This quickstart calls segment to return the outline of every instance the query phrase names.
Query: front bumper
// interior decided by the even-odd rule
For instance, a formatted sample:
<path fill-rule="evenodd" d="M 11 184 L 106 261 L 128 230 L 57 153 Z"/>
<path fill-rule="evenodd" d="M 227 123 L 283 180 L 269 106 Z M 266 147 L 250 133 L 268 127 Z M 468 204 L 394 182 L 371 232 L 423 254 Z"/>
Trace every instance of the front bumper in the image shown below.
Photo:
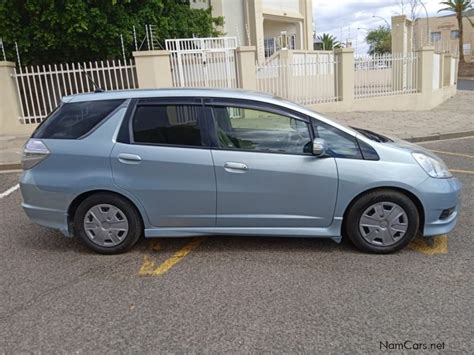
<path fill-rule="evenodd" d="M 432 236 L 445 234 L 453 230 L 457 222 L 459 213 L 461 185 L 458 179 L 454 178 L 442 179 L 429 178 L 416 187 L 419 196 L 424 208 L 424 217 L 423 236 Z M 443 210 L 454 209 L 448 217 L 442 217 Z"/>

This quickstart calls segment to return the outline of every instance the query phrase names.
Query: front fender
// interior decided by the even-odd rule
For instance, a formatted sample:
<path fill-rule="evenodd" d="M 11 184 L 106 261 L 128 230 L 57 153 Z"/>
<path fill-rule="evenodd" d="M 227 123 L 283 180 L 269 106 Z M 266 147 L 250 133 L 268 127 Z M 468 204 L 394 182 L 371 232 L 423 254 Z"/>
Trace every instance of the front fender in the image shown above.
<path fill-rule="evenodd" d="M 335 217 L 342 218 L 347 208 L 353 200 L 365 192 L 377 188 L 395 188 L 408 191 L 421 201 L 423 201 L 422 197 L 416 187 L 427 179 L 427 175 L 423 172 L 419 166 L 414 164 L 350 159 L 336 159 L 339 174 L 338 191 L 338 196 L 335 211 Z"/>

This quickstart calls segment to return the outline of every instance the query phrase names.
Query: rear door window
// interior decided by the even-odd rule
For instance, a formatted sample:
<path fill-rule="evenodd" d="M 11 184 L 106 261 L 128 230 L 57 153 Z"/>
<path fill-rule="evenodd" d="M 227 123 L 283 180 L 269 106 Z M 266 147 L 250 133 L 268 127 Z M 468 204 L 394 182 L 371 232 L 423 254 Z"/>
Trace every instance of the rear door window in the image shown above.
<path fill-rule="evenodd" d="M 90 101 L 71 103 L 64 103 L 45 120 L 36 130 L 33 135 L 34 138 L 53 139 L 77 139 L 88 133 L 114 111 L 125 100 L 122 99 L 118 100 L 110 100 Z"/>
<path fill-rule="evenodd" d="M 201 128 L 201 121 L 200 117 L 202 112 L 201 106 L 194 105 L 164 104 L 158 104 L 154 105 L 137 105 L 132 124 L 133 134 L 133 139 L 135 144 L 146 144 L 163 145 L 200 147 L 204 145 L 203 132 Z"/>

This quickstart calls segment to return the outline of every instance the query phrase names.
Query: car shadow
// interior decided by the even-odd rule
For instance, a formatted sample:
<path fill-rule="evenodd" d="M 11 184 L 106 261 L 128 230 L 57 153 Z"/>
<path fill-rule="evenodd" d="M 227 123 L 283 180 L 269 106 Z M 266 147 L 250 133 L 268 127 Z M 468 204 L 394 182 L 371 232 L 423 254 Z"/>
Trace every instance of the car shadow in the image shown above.
<path fill-rule="evenodd" d="M 246 236 L 218 236 L 196 237 L 206 239 L 192 253 L 203 252 L 253 252 L 272 251 L 276 252 L 280 251 L 285 252 L 311 251 L 321 253 L 347 252 L 352 253 L 359 253 L 350 243 L 344 240 L 339 244 L 329 239 L 321 238 L 276 237 Z M 137 244 L 135 248 L 141 251 L 151 251 L 172 250 L 177 251 L 195 238 L 142 238 Z"/>
<path fill-rule="evenodd" d="M 218 236 L 196 237 L 194 238 L 205 238 L 205 240 L 194 252 L 238 252 L 242 251 L 249 252 L 276 251 L 294 252 L 301 251 L 311 251 L 321 253 L 332 253 L 336 252 L 353 253 L 360 253 L 349 242 L 344 240 L 339 244 L 330 239 L 320 238 L 274 237 L 244 236 Z M 16 242 L 22 245 L 20 247 L 40 251 L 44 251 L 51 250 L 57 252 L 76 252 L 82 254 L 97 254 L 82 243 L 79 237 L 68 238 L 63 236 L 61 232 L 32 224 L 26 230 L 27 232 L 23 234 L 24 238 L 17 238 Z M 181 248 L 194 239 L 190 237 L 186 238 L 146 238 L 142 237 L 132 249 L 131 252 L 140 253 L 150 253 L 164 251 L 176 252 Z"/>

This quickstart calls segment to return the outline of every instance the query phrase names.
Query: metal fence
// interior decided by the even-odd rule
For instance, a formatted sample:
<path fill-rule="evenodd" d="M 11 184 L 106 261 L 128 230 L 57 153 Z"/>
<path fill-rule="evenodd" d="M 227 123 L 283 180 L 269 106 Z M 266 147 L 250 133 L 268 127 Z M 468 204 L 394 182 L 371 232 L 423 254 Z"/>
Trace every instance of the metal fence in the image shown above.
<path fill-rule="evenodd" d="M 171 52 L 171 56 L 170 61 L 172 73 L 172 82 L 174 87 L 203 87 L 226 88 L 237 88 L 237 82 L 235 51 L 237 44 L 237 39 L 234 37 L 220 37 L 216 38 L 197 38 L 165 40 L 166 49 Z"/>
<path fill-rule="evenodd" d="M 303 56 L 295 56 L 290 60 L 279 59 L 256 67 L 257 85 L 257 90 L 280 96 L 305 105 L 338 101 L 339 99 L 338 76 L 338 65 L 337 60 L 333 54 L 329 55 L 323 55 L 317 54 L 307 54 Z"/>
<path fill-rule="evenodd" d="M 138 87 L 137 76 L 133 60 L 124 61 L 106 61 L 33 66 L 17 67 L 13 75 L 17 83 L 17 87 L 21 108 L 21 114 L 20 121 L 25 124 L 33 124 L 40 123 L 58 104 L 63 96 L 94 91 L 98 88 L 105 90 L 113 90 L 132 89 Z"/>
<path fill-rule="evenodd" d="M 355 57 L 354 62 L 354 98 L 360 98 L 415 93 L 418 88 L 418 57 L 417 53 L 410 53 L 406 54 L 400 53 L 396 54 L 370 55 L 360 55 Z"/>

